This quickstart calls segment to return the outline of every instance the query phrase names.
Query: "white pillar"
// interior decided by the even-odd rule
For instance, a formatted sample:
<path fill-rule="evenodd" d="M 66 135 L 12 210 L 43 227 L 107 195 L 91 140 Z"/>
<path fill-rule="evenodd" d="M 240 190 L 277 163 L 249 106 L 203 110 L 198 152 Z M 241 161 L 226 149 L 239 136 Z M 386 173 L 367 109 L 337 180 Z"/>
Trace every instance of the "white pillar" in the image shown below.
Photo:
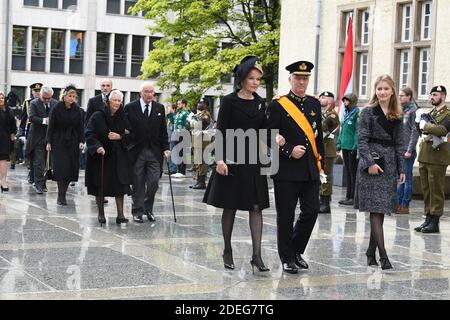
<path fill-rule="evenodd" d="M 126 77 L 130 78 L 131 76 L 131 71 L 132 53 L 132 36 L 131 34 L 127 36 L 127 40 L 126 59 Z"/>
<path fill-rule="evenodd" d="M 26 30 L 27 35 L 26 36 L 26 71 L 31 71 L 31 59 L 32 41 L 32 28 L 30 25 Z"/>
<path fill-rule="evenodd" d="M 151 37 L 147 36 L 145 37 L 144 38 L 144 47 L 143 56 L 144 60 L 146 59 L 150 49 L 150 38 Z"/>
<path fill-rule="evenodd" d="M 50 72 L 51 60 L 51 39 L 52 29 L 50 28 L 49 27 L 46 31 L 46 40 L 45 59 L 45 72 L 48 73 Z"/>
<path fill-rule="evenodd" d="M 110 35 L 109 55 L 109 76 L 111 76 L 111 78 L 114 74 L 114 53 L 115 39 L 115 35 L 116 34 L 112 33 Z"/>
<path fill-rule="evenodd" d="M 64 72 L 65 74 L 69 74 L 70 70 L 70 52 L 71 48 L 70 44 L 71 36 L 71 32 L 70 30 L 66 30 L 65 37 L 65 51 L 64 68 Z"/>
<path fill-rule="evenodd" d="M 120 0 L 120 14 L 123 15 L 125 14 L 125 2 L 124 0 Z"/>
<path fill-rule="evenodd" d="M 63 0 L 58 0 L 58 9 L 62 9 L 63 5 Z"/>

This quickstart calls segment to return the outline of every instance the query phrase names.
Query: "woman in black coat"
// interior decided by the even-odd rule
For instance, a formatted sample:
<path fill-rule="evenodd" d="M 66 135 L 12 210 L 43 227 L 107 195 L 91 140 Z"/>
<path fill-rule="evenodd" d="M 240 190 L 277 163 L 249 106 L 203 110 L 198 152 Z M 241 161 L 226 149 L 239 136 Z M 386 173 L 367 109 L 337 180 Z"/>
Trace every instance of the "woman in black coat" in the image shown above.
<path fill-rule="evenodd" d="M 131 191 L 130 186 L 132 183 L 132 168 L 130 163 L 127 149 L 127 145 L 131 136 L 131 130 L 129 122 L 121 105 L 123 98 L 122 92 L 118 90 L 111 91 L 107 105 L 103 111 L 96 111 L 89 120 L 85 130 L 85 134 L 88 152 L 87 157 L 85 182 L 88 190 L 88 194 L 96 196 L 99 211 L 98 214 L 98 220 L 101 225 L 105 224 L 106 220 L 104 212 L 103 197 L 108 196 L 115 197 L 117 209 L 117 213 L 116 224 L 128 223 L 129 220 L 124 217 L 123 207 L 125 194 L 129 195 Z"/>
<path fill-rule="evenodd" d="M 64 89 L 59 103 L 50 110 L 49 118 L 49 122 L 46 139 L 47 143 L 47 149 L 51 154 L 53 175 L 52 180 L 57 182 L 58 186 L 58 192 L 57 205 L 67 205 L 66 198 L 66 192 L 71 181 L 78 181 L 79 171 L 79 151 L 83 149 L 84 141 L 81 109 L 76 102 L 77 98 L 77 92 L 74 86 L 69 85 Z"/>
<path fill-rule="evenodd" d="M 266 176 L 261 175 L 261 166 L 258 162 L 254 165 L 248 160 L 252 157 L 259 154 L 258 150 L 254 150 L 255 145 L 259 149 L 258 144 L 245 143 L 245 163 L 238 163 L 238 155 L 235 148 L 234 157 L 230 157 L 230 152 L 225 146 L 220 146 L 216 143 L 221 140 L 216 139 L 215 151 L 216 155 L 217 166 L 210 179 L 203 201 L 211 205 L 224 209 L 222 217 L 222 228 L 225 246 L 223 254 L 224 267 L 228 269 L 234 269 L 234 265 L 231 244 L 231 237 L 236 211 L 241 210 L 249 211 L 250 226 L 253 248 L 253 254 L 251 262 L 252 268 L 256 267 L 260 271 L 269 271 L 262 261 L 261 254 L 261 242 L 263 226 L 262 210 L 269 207 L 268 185 Z M 236 85 L 236 91 L 224 97 L 218 114 L 217 128 L 224 138 L 223 141 L 227 141 L 233 138 L 226 132 L 230 129 L 234 132 L 239 129 L 245 132 L 255 131 L 264 128 L 266 117 L 265 113 L 266 109 L 264 101 L 256 93 L 262 77 L 262 70 L 257 63 L 257 57 L 248 56 L 234 69 Z M 222 157 L 220 155 L 219 149 L 223 150 Z"/>
<path fill-rule="evenodd" d="M 9 161 L 9 155 L 11 150 L 12 144 L 15 139 L 16 129 L 17 131 L 16 123 L 14 118 L 6 104 L 5 94 L 0 91 L 0 175 L 1 193 L 9 191 L 7 184 L 7 161 Z"/>

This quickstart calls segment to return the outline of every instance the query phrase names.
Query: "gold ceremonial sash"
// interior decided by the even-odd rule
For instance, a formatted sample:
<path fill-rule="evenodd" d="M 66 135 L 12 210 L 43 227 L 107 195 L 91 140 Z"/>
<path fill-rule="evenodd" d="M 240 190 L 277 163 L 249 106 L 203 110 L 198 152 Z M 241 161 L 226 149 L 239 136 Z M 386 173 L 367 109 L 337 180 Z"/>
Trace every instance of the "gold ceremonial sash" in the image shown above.
<path fill-rule="evenodd" d="M 317 167 L 320 173 L 322 168 L 321 167 L 321 157 L 318 152 L 317 149 L 314 132 L 309 122 L 303 113 L 298 109 L 294 103 L 284 96 L 279 99 L 278 101 L 280 104 L 292 118 L 306 135 L 311 144 L 312 149 L 316 160 Z"/>

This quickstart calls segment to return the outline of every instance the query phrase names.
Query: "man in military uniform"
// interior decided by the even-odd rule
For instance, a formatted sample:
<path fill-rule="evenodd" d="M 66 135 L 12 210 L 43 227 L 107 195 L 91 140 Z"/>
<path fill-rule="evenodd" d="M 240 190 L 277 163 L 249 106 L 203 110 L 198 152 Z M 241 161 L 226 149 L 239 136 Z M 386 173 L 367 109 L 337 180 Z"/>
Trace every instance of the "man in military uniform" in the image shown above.
<path fill-rule="evenodd" d="M 40 91 L 43 85 L 42 83 L 34 83 L 29 87 L 31 90 L 31 97 L 27 99 L 23 102 L 22 111 L 19 128 L 19 139 L 24 146 L 29 137 L 31 123 L 29 119 L 29 107 L 32 100 L 40 98 Z M 29 162 L 29 167 L 28 182 L 33 185 L 34 182 L 34 173 L 32 160 L 31 162 L 28 157 L 25 163 Z"/>
<path fill-rule="evenodd" d="M 304 252 L 315 224 L 320 207 L 319 196 L 320 180 L 323 163 L 322 159 L 323 151 L 322 120 L 320 103 L 316 98 L 306 94 L 310 76 L 314 65 L 307 61 L 298 61 L 285 68 L 290 72 L 289 81 L 292 89 L 288 94 L 272 101 L 269 105 L 267 111 L 267 129 L 279 129 L 279 134 L 276 138 L 279 148 L 279 171 L 271 176 L 274 182 L 275 200 L 277 215 L 277 231 L 278 251 L 284 272 L 291 273 L 298 273 L 298 268 L 307 269 L 309 266 L 301 256 Z M 294 228 L 295 211 L 299 200 L 301 212 Z"/>
<path fill-rule="evenodd" d="M 191 125 L 192 131 L 194 159 L 193 164 L 194 162 L 193 168 L 196 175 L 197 181 L 195 185 L 190 186 L 190 188 L 203 190 L 206 189 L 206 179 L 208 167 L 203 158 L 203 152 L 209 144 L 211 142 L 207 140 L 210 138 L 206 135 L 204 135 L 204 130 L 206 130 L 211 123 L 211 116 L 208 110 L 208 102 L 203 99 L 197 104 L 197 114 L 192 118 Z"/>
<path fill-rule="evenodd" d="M 416 113 L 416 123 L 418 123 L 419 131 L 422 135 L 423 139 L 420 144 L 418 160 L 420 177 L 425 205 L 425 210 L 426 218 L 423 224 L 415 228 L 416 231 L 424 233 L 439 233 L 439 219 L 443 215 L 445 196 L 445 178 L 447 166 L 450 164 L 450 153 L 446 136 L 450 131 L 450 108 L 445 105 L 447 92 L 445 86 L 434 86 L 430 92 L 430 99 L 431 103 L 434 107 L 429 114 L 424 114 Z"/>
<path fill-rule="evenodd" d="M 319 213 L 331 213 L 330 204 L 332 192 L 333 176 L 333 164 L 337 153 L 336 150 L 336 145 L 333 132 L 339 125 L 339 117 L 337 113 L 334 109 L 335 103 L 333 93 L 326 91 L 320 94 L 319 99 L 322 109 L 322 123 L 324 151 L 325 160 L 324 163 L 324 171 L 327 177 L 327 181 L 321 184 L 320 191 L 320 209 Z"/>

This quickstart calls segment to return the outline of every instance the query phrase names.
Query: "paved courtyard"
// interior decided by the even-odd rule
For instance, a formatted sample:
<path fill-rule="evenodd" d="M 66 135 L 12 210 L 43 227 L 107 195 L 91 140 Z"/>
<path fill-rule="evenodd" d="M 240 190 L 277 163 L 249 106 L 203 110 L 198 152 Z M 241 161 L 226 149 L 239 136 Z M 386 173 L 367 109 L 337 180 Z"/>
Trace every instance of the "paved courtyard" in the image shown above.
<path fill-rule="evenodd" d="M 370 230 L 368 216 L 351 208 L 339 207 L 336 202 L 344 196 L 343 188 L 335 188 L 331 215 L 319 215 L 310 243 L 304 256 L 311 268 L 295 275 L 283 274 L 277 252 L 276 233 L 276 217 L 271 193 L 271 208 L 264 211 L 263 259 L 271 271 L 267 275 L 253 274 L 249 262 L 252 252 L 247 212 L 238 212 L 233 235 L 235 271 L 225 271 L 222 261 L 221 211 L 201 203 L 203 191 L 194 191 L 188 188 L 192 181 L 191 177 L 173 182 L 177 214 L 177 224 L 173 219 L 168 176 L 163 174 L 155 205 L 156 222 L 140 224 L 115 225 L 116 208 L 112 198 L 106 206 L 107 226 L 98 225 L 95 201 L 85 193 L 83 171 L 77 186 L 69 188 L 68 207 L 56 206 L 57 189 L 55 182 L 49 182 L 47 195 L 37 195 L 26 180 L 26 170 L 18 165 L 15 171 L 9 171 L 10 192 L 0 194 L 0 299 L 156 299 L 167 300 L 186 299 L 253 300 L 300 299 L 425 299 L 429 300 L 450 299 L 450 206 L 447 200 L 440 234 L 420 234 L 412 229 L 423 220 L 422 201 L 413 200 L 411 214 L 385 217 L 385 234 L 387 251 L 394 268 L 389 272 L 367 267 L 365 254 Z M 126 216 L 131 217 L 131 197 L 126 197 Z"/>

